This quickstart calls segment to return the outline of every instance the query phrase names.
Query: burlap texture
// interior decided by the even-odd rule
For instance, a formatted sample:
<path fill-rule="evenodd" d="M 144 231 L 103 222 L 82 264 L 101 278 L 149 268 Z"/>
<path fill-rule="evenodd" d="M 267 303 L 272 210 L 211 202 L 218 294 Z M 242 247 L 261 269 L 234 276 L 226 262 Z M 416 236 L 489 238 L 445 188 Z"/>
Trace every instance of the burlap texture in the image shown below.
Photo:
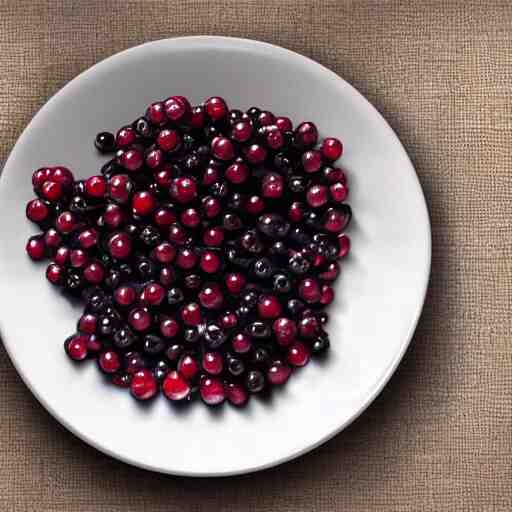
<path fill-rule="evenodd" d="M 512 3 L 502 2 L 430 1 L 239 1 L 53 2 L 0 1 L 0 160 L 5 158 L 23 128 L 48 97 L 83 70 L 110 54 L 149 40 L 190 34 L 220 34 L 253 38 L 282 45 L 317 60 L 347 79 L 374 103 L 397 132 L 416 166 L 431 212 L 433 231 L 433 263 L 430 289 L 414 341 L 392 381 L 366 413 L 347 430 L 309 455 L 264 473 L 226 479 L 202 480 L 168 477 L 139 470 L 113 460 L 76 439 L 47 414 L 21 382 L 2 348 L 0 352 L 0 511 L 109 512 L 135 510 L 168 511 L 502 511 L 512 511 L 512 265 L 512 155 Z"/>

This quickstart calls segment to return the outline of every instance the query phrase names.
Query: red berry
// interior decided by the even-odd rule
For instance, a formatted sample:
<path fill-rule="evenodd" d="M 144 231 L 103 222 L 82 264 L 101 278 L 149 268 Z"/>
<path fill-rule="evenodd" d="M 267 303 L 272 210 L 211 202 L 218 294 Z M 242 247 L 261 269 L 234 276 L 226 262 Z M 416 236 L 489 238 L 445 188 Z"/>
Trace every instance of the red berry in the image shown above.
<path fill-rule="evenodd" d="M 61 284 L 64 278 L 65 272 L 63 267 L 55 263 L 51 263 L 47 268 L 46 273 L 46 277 L 49 282 L 55 285 Z"/>
<path fill-rule="evenodd" d="M 223 402 L 226 398 L 226 394 L 223 383 L 219 379 L 207 377 L 200 382 L 200 395 L 202 399 L 206 404 L 211 405 L 217 405 Z"/>
<path fill-rule="evenodd" d="M 162 319 L 159 326 L 160 332 L 165 338 L 173 338 L 178 334 L 179 330 L 179 325 L 175 318 L 167 317 Z"/>
<path fill-rule="evenodd" d="M 54 258 L 54 262 L 61 266 L 65 266 L 68 262 L 70 255 L 71 252 L 69 248 L 65 246 L 61 246 L 56 252 Z"/>
<path fill-rule="evenodd" d="M 134 303 L 137 295 L 135 289 L 131 286 L 124 285 L 117 288 L 114 293 L 114 298 L 117 303 L 122 306 L 126 306 L 130 305 Z"/>
<path fill-rule="evenodd" d="M 304 300 L 309 303 L 317 303 L 320 299 L 321 293 L 320 288 L 318 283 L 315 279 L 311 278 L 304 278 L 300 283 L 298 289 L 298 293 L 300 297 Z"/>
<path fill-rule="evenodd" d="M 180 96 L 173 96 L 167 99 L 166 99 L 164 103 L 165 113 L 168 119 L 175 122 L 182 120 L 191 109 L 189 102 L 184 97 Z"/>
<path fill-rule="evenodd" d="M 306 152 L 302 155 L 302 159 L 301 159 L 304 170 L 308 173 L 313 173 L 319 171 L 321 167 L 322 163 L 322 157 L 320 152 L 316 150 L 311 150 Z"/>
<path fill-rule="evenodd" d="M 135 215 L 142 216 L 146 216 L 152 213 L 156 207 L 157 203 L 156 199 L 152 193 L 148 191 L 142 191 L 135 194 L 132 200 L 132 210 Z"/>
<path fill-rule="evenodd" d="M 156 140 L 157 144 L 163 151 L 168 152 L 175 150 L 181 142 L 180 136 L 179 136 L 178 132 L 172 129 L 162 129 L 158 135 Z"/>
<path fill-rule="evenodd" d="M 244 206 L 245 210 L 249 213 L 255 215 L 262 212 L 265 208 L 265 204 L 261 197 L 253 195 L 253 196 L 249 197 L 247 201 Z"/>
<path fill-rule="evenodd" d="M 83 360 L 87 357 L 88 353 L 87 346 L 87 336 L 83 335 L 76 335 L 66 340 L 65 345 L 65 349 L 69 357 L 75 361 L 79 361 Z"/>
<path fill-rule="evenodd" d="M 57 230 L 53 228 L 49 228 L 46 232 L 44 236 L 44 239 L 47 247 L 53 249 L 57 247 L 61 244 L 62 240 L 62 236 L 60 234 Z"/>
<path fill-rule="evenodd" d="M 71 233 L 77 226 L 76 218 L 74 214 L 67 211 L 60 214 L 57 218 L 55 222 L 55 227 L 60 233 L 67 234 Z"/>
<path fill-rule="evenodd" d="M 276 297 L 271 295 L 264 295 L 259 298 L 258 304 L 258 313 L 260 317 L 265 319 L 272 318 L 276 318 L 281 314 L 282 310 L 281 305 Z"/>
<path fill-rule="evenodd" d="M 244 387 L 239 384 L 232 383 L 227 384 L 225 389 L 227 396 L 228 401 L 232 404 L 236 406 L 242 406 L 246 404 L 248 400 L 249 396 L 247 392 Z"/>
<path fill-rule="evenodd" d="M 196 198 L 197 194 L 197 187 L 196 183 L 194 179 L 189 177 L 183 176 L 184 177 L 175 178 L 173 181 L 170 189 L 170 193 L 173 198 L 180 203 L 184 204 L 189 202 Z"/>
<path fill-rule="evenodd" d="M 306 338 L 311 338 L 317 333 L 319 329 L 319 325 L 316 317 L 312 316 L 303 317 L 299 323 L 299 333 L 301 337 Z"/>
<path fill-rule="evenodd" d="M 120 163 L 122 167 L 131 172 L 135 172 L 141 168 L 143 164 L 143 157 L 141 152 L 137 149 L 129 149 L 123 153 L 120 159 Z"/>
<path fill-rule="evenodd" d="M 293 320 L 283 317 L 275 320 L 273 325 L 273 329 L 276 339 L 279 344 L 284 346 L 289 345 L 293 340 L 294 342 L 297 332 L 297 325 Z"/>
<path fill-rule="evenodd" d="M 302 122 L 296 129 L 294 135 L 294 140 L 296 144 L 300 147 L 310 147 L 314 146 L 317 142 L 318 138 L 318 131 L 314 123 L 310 122 Z"/>
<path fill-rule="evenodd" d="M 38 169 L 33 173 L 32 178 L 32 183 L 34 190 L 39 190 L 45 181 L 51 179 L 53 173 L 53 169 L 49 167 L 45 167 Z"/>
<path fill-rule="evenodd" d="M 162 163 L 164 158 L 163 152 L 159 149 L 154 149 L 150 151 L 146 155 L 145 159 L 146 165 L 151 169 L 155 169 L 159 167 Z"/>
<path fill-rule="evenodd" d="M 125 214 L 119 205 L 115 204 L 108 204 L 103 215 L 103 220 L 105 224 L 109 229 L 116 229 L 122 224 L 125 219 Z"/>
<path fill-rule="evenodd" d="M 221 373 L 223 369 L 223 362 L 221 354 L 217 352 L 206 352 L 203 356 L 202 362 L 202 366 L 205 371 L 212 375 L 217 375 Z"/>
<path fill-rule="evenodd" d="M 203 271 L 207 273 L 216 273 L 220 269 L 221 263 L 220 257 L 216 253 L 212 251 L 205 251 L 201 256 L 200 262 L 200 266 Z"/>
<path fill-rule="evenodd" d="M 63 195 L 63 188 L 61 184 L 57 182 L 53 181 L 45 181 L 41 188 L 41 195 L 46 199 L 51 202 L 55 202 L 61 199 Z"/>
<path fill-rule="evenodd" d="M 258 144 L 252 144 L 244 149 L 244 153 L 248 161 L 253 164 L 257 164 L 262 163 L 266 159 L 267 155 L 267 150 L 262 146 Z"/>
<path fill-rule="evenodd" d="M 179 248 L 176 259 L 176 264 L 181 268 L 187 270 L 194 268 L 198 261 L 198 257 L 194 250 L 186 248 Z"/>
<path fill-rule="evenodd" d="M 282 362 L 277 360 L 272 363 L 267 372 L 267 379 L 271 384 L 276 385 L 281 385 L 285 383 L 288 379 L 291 373 L 291 368 L 287 365 Z"/>
<path fill-rule="evenodd" d="M 328 195 L 326 187 L 322 185 L 313 185 L 307 190 L 306 197 L 308 203 L 312 208 L 317 208 L 326 204 L 328 199 Z"/>
<path fill-rule="evenodd" d="M 188 208 L 181 213 L 180 220 L 183 225 L 190 228 L 194 228 L 198 226 L 201 222 L 201 217 L 198 211 L 194 208 Z"/>
<path fill-rule="evenodd" d="M 107 182 L 103 176 L 92 176 L 85 181 L 85 190 L 87 194 L 91 197 L 96 198 L 100 198 L 104 197 L 107 191 Z"/>
<path fill-rule="evenodd" d="M 297 201 L 294 201 L 290 206 L 288 212 L 288 217 L 290 221 L 295 222 L 299 222 L 303 219 L 304 215 L 304 207 L 302 203 Z"/>
<path fill-rule="evenodd" d="M 108 350 L 102 353 L 101 353 L 98 359 L 98 363 L 102 371 L 106 373 L 114 373 L 118 371 L 121 365 L 120 359 L 117 353 L 111 350 Z"/>
<path fill-rule="evenodd" d="M 231 294 L 238 295 L 241 291 L 245 285 L 246 280 L 244 276 L 240 273 L 230 273 L 226 275 L 225 280 L 226 287 Z"/>
<path fill-rule="evenodd" d="M 331 198 L 336 202 L 343 202 L 346 198 L 348 194 L 348 189 L 343 183 L 339 182 L 330 185 L 329 190 Z"/>
<path fill-rule="evenodd" d="M 70 253 L 69 257 L 71 265 L 72 266 L 76 268 L 81 268 L 82 267 L 87 263 L 88 259 L 87 255 L 84 250 L 80 249 L 75 249 L 70 252 Z"/>
<path fill-rule="evenodd" d="M 141 294 L 140 298 L 141 302 L 145 303 L 151 306 L 156 306 L 160 305 L 165 297 L 165 290 L 160 284 L 154 283 L 148 283 L 144 288 Z"/>
<path fill-rule="evenodd" d="M 201 106 L 196 106 L 192 108 L 191 115 L 189 120 L 189 124 L 194 128 L 201 128 L 204 126 L 205 122 L 205 115 L 204 108 Z"/>
<path fill-rule="evenodd" d="M 321 295 L 320 300 L 319 302 L 323 305 L 327 305 L 331 304 L 334 299 L 334 292 L 331 286 L 327 285 L 323 285 L 321 289 Z"/>
<path fill-rule="evenodd" d="M 30 258 L 35 261 L 40 260 L 44 258 L 46 254 L 46 245 L 42 236 L 34 236 L 28 239 L 26 246 L 26 251 Z"/>
<path fill-rule="evenodd" d="M 154 125 L 159 125 L 164 124 L 167 120 L 163 102 L 154 102 L 147 107 L 146 114 L 147 119 Z"/>
<path fill-rule="evenodd" d="M 177 369 L 181 375 L 188 380 L 194 379 L 199 370 L 199 366 L 195 359 L 190 355 L 186 354 L 180 358 L 179 363 L 178 361 Z"/>
<path fill-rule="evenodd" d="M 122 127 L 117 133 L 116 138 L 116 144 L 117 148 L 125 148 L 129 146 L 135 142 L 136 138 L 136 134 L 135 130 L 131 127 Z"/>
<path fill-rule="evenodd" d="M 211 196 L 205 196 L 202 201 L 203 209 L 206 217 L 210 219 L 215 217 L 221 212 L 222 208 L 220 201 L 216 198 Z"/>
<path fill-rule="evenodd" d="M 89 249 L 95 246 L 98 242 L 98 233 L 96 229 L 92 228 L 89 228 L 84 230 L 79 234 L 78 239 L 80 246 L 84 249 Z"/>
<path fill-rule="evenodd" d="M 220 288 L 217 284 L 213 283 L 207 283 L 202 289 L 199 294 L 199 300 L 202 306 L 207 309 L 218 309 L 222 306 L 224 299 L 222 292 Z"/>
<path fill-rule="evenodd" d="M 248 167 L 244 163 L 240 162 L 241 163 L 235 162 L 229 166 L 226 170 L 225 174 L 225 178 L 229 181 L 235 184 L 240 184 L 244 182 L 248 179 L 250 173 Z"/>
<path fill-rule="evenodd" d="M 240 333 L 233 337 L 232 344 L 233 350 L 237 353 L 247 353 L 251 349 L 252 345 L 251 339 L 245 334 Z"/>
<path fill-rule="evenodd" d="M 211 150 L 213 155 L 217 158 L 225 161 L 234 159 L 234 148 L 231 142 L 228 138 L 218 136 L 213 139 L 211 143 Z"/>
<path fill-rule="evenodd" d="M 284 117 L 280 116 L 282 117 L 277 117 L 275 120 L 275 124 L 278 128 L 280 130 L 283 132 L 291 131 L 293 128 L 293 126 L 291 121 L 288 117 Z"/>
<path fill-rule="evenodd" d="M 203 234 L 203 241 L 205 245 L 217 247 L 221 245 L 224 239 L 224 232 L 222 228 L 218 227 L 213 227 L 215 228 L 210 228 L 206 230 Z"/>
<path fill-rule="evenodd" d="M 339 267 L 338 263 L 334 262 L 331 262 L 327 267 L 319 276 L 320 279 L 328 281 L 333 281 L 338 277 L 339 273 Z"/>
<path fill-rule="evenodd" d="M 176 217 L 175 213 L 171 210 L 164 207 L 162 207 L 157 209 L 154 213 L 153 217 L 156 224 L 161 227 L 169 226 L 176 221 Z"/>
<path fill-rule="evenodd" d="M 288 353 L 287 358 L 288 362 L 294 366 L 303 366 L 307 364 L 310 358 L 310 351 L 307 346 L 300 342 L 294 342 L 288 349 Z"/>
<path fill-rule="evenodd" d="M 74 182 L 74 177 L 72 172 L 68 168 L 61 166 L 57 166 L 52 169 L 51 176 L 51 180 L 60 184 L 64 189 L 68 189 Z"/>
<path fill-rule="evenodd" d="M 152 316 L 147 309 L 138 307 L 131 310 L 128 316 L 128 323 L 137 331 L 141 332 L 147 330 L 151 326 L 152 322 Z"/>
<path fill-rule="evenodd" d="M 131 254 L 132 246 L 132 242 L 130 236 L 124 232 L 120 232 L 115 234 L 111 236 L 108 242 L 108 249 L 110 254 L 115 258 L 121 259 L 125 259 Z"/>
<path fill-rule="evenodd" d="M 281 132 L 278 128 L 274 126 L 275 127 L 268 127 L 265 138 L 267 143 L 269 147 L 275 150 L 280 148 L 285 144 L 285 140 Z"/>
<path fill-rule="evenodd" d="M 117 202 L 122 204 L 127 203 L 130 197 L 131 192 L 133 188 L 133 184 L 128 175 L 124 174 L 119 174 L 110 178 L 108 186 L 108 193 L 111 199 Z"/>
<path fill-rule="evenodd" d="M 96 332 L 97 322 L 97 317 L 94 315 L 85 313 L 87 314 L 82 315 L 78 323 L 78 330 L 83 333 L 89 334 L 93 334 Z"/>
<path fill-rule="evenodd" d="M 165 396 L 170 400 L 174 401 L 178 401 L 182 400 L 186 398 L 190 395 L 191 390 L 190 386 L 183 376 L 176 371 L 170 371 L 166 376 L 162 384 L 162 389 Z"/>
<path fill-rule="evenodd" d="M 281 197 L 284 191 L 284 184 L 283 179 L 281 175 L 276 173 L 267 173 L 264 177 L 262 181 L 261 192 L 263 197 L 269 198 L 276 199 Z"/>
<path fill-rule="evenodd" d="M 328 231 L 332 233 L 340 233 L 347 225 L 350 219 L 350 216 L 337 209 L 331 208 L 325 213 L 324 222 L 324 228 Z"/>
<path fill-rule="evenodd" d="M 216 121 L 221 119 L 225 117 L 228 112 L 228 108 L 224 99 L 219 97 L 212 97 L 205 101 L 204 105 L 206 113 L 212 120 Z"/>
<path fill-rule="evenodd" d="M 342 234 L 338 236 L 338 246 L 339 248 L 338 253 L 338 257 L 341 258 L 345 257 L 350 251 L 351 244 L 350 239 L 348 235 Z"/>
<path fill-rule="evenodd" d="M 232 138 L 238 142 L 245 142 L 249 140 L 252 134 L 252 124 L 247 120 L 243 120 L 234 124 L 232 128 L 232 135 L 231 133 Z"/>
<path fill-rule="evenodd" d="M 140 400 L 146 400 L 151 398 L 157 393 L 158 389 L 157 381 L 153 374 L 149 370 L 145 369 L 141 369 L 133 375 L 130 387 L 131 394 L 136 398 Z"/>
<path fill-rule="evenodd" d="M 47 218 L 49 214 L 49 210 L 45 203 L 39 199 L 33 199 L 27 204 L 26 211 L 26 215 L 28 219 L 36 223 L 42 222 Z"/>
<path fill-rule="evenodd" d="M 83 275 L 86 280 L 90 283 L 95 284 L 100 284 L 103 280 L 105 276 L 105 270 L 102 264 L 98 262 L 91 262 L 84 268 Z"/>
<path fill-rule="evenodd" d="M 192 326 L 196 326 L 200 324 L 202 320 L 201 312 L 200 307 L 197 303 L 190 303 L 183 307 L 181 311 L 181 315 L 183 322 L 187 325 Z"/>
<path fill-rule="evenodd" d="M 343 145 L 338 139 L 334 138 L 326 138 L 323 142 L 321 148 L 322 154 L 326 159 L 330 161 L 334 161 L 338 159 L 342 155 L 343 151 Z"/>
<path fill-rule="evenodd" d="M 154 259 L 163 264 L 170 263 L 174 260 L 176 253 L 175 248 L 168 242 L 162 242 L 153 250 Z"/>

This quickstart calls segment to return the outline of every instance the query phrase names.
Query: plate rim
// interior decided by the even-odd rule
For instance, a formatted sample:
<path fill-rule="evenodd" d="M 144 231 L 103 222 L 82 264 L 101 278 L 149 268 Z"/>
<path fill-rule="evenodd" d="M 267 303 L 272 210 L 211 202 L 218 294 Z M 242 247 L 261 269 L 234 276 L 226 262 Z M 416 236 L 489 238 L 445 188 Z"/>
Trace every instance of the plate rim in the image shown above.
<path fill-rule="evenodd" d="M 330 440 L 354 422 L 374 401 L 386 385 L 402 360 L 412 340 L 423 310 L 429 285 L 432 257 L 432 232 L 428 205 L 418 176 L 411 160 L 397 134 L 376 107 L 352 85 L 333 71 L 306 56 L 278 45 L 252 39 L 213 35 L 197 35 L 159 39 L 147 42 L 122 50 L 99 61 L 77 75 L 58 90 L 37 110 L 21 133 L 5 161 L 2 174 L 10 167 L 10 161 L 14 159 L 18 148 L 24 140 L 31 125 L 38 116 L 51 107 L 58 97 L 65 91 L 76 86 L 79 79 L 95 73 L 99 67 L 107 66 L 111 61 L 136 51 L 141 51 L 146 47 L 165 45 L 176 43 L 210 44 L 209 48 L 218 50 L 219 46 L 244 51 L 255 49 L 266 50 L 272 53 L 278 53 L 285 57 L 301 60 L 310 70 L 323 75 L 324 78 L 346 88 L 350 94 L 373 112 L 381 127 L 394 139 L 407 167 L 414 177 L 414 181 L 421 203 L 426 231 L 426 262 L 422 282 L 421 295 L 415 315 L 410 322 L 409 329 L 399 350 L 388 367 L 360 407 L 344 422 L 317 441 L 270 462 L 252 466 L 248 464 L 241 469 L 211 472 L 171 470 L 145 463 L 113 451 L 77 429 L 47 403 L 30 383 L 19 367 L 15 355 L 11 350 L 10 343 L 2 336 L 3 345 L 18 375 L 37 400 L 51 416 L 74 435 L 94 448 L 107 455 L 130 465 L 147 470 L 170 475 L 196 477 L 224 477 L 252 473 L 274 467 L 297 458 L 311 451 Z M 0 334 L 4 331 L 2 319 L 0 317 Z M 4 187 L 5 179 L 0 179 L 0 189 Z"/>

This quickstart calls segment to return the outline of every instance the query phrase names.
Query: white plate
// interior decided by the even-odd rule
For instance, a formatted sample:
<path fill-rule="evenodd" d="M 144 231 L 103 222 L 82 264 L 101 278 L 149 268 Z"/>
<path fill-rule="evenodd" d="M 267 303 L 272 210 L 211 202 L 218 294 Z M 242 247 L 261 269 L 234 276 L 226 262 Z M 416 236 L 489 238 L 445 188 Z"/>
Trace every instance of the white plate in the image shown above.
<path fill-rule="evenodd" d="M 421 188 L 409 158 L 391 128 L 363 96 L 332 72 L 305 57 L 276 46 L 248 40 L 214 37 L 193 37 L 152 42 L 115 55 L 89 69 L 64 87 L 40 110 L 20 137 L 5 167 L 0 186 L 0 252 L 1 330 L 5 346 L 21 377 L 45 408 L 72 432 L 101 451 L 135 465 L 167 473 L 198 476 L 228 475 L 258 470 L 287 461 L 325 442 L 355 419 L 375 398 L 400 362 L 417 324 L 426 292 L 431 256 L 429 218 Z M 226 404 L 219 412 L 198 404 L 179 414 L 162 398 L 143 408 L 126 393 L 103 383 L 94 364 L 78 367 L 69 363 L 62 348 L 63 340 L 73 332 L 80 309 L 61 297 L 44 279 L 44 266 L 32 263 L 24 253 L 25 240 L 35 229 L 25 218 L 25 205 L 32 195 L 30 178 L 32 170 L 46 164 L 64 164 L 81 177 L 95 174 L 104 160 L 93 149 L 94 134 L 105 129 L 112 131 L 140 115 L 151 101 L 181 93 L 196 103 L 213 94 L 225 97 L 233 107 L 263 106 L 295 120 L 314 120 L 323 135 L 338 136 L 347 149 L 341 161 L 349 176 L 350 200 L 355 215 L 350 230 L 353 254 L 343 262 L 343 272 L 337 284 L 337 300 L 330 310 L 331 355 L 325 364 L 312 363 L 297 373 L 269 405 L 254 399 L 247 410 L 238 411 Z"/>

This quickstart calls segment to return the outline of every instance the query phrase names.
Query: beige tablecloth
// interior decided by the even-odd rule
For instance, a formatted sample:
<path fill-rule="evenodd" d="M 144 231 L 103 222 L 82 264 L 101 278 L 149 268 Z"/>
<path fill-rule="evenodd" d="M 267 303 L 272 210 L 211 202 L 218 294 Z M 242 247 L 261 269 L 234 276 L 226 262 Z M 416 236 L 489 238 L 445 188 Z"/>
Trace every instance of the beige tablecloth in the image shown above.
<path fill-rule="evenodd" d="M 337 72 L 371 100 L 399 134 L 416 167 L 431 211 L 433 231 L 433 264 L 429 294 L 413 343 L 394 377 L 375 403 L 347 430 L 309 455 L 264 473 L 227 479 L 199 480 L 161 476 L 130 467 L 101 454 L 74 437 L 45 412 L 21 382 L 2 348 L 0 354 L 0 510 L 21 512 L 212 511 L 512 511 L 512 226 L 512 3 L 508 1 L 345 1 L 307 2 L 300 0 L 210 1 L 74 1 L 60 2 L 0 0 L 0 160 L 5 158 L 23 128 L 47 98 L 84 69 L 111 54 L 149 40 L 189 34 L 222 34 L 259 39 L 281 45 L 309 56 Z"/>

